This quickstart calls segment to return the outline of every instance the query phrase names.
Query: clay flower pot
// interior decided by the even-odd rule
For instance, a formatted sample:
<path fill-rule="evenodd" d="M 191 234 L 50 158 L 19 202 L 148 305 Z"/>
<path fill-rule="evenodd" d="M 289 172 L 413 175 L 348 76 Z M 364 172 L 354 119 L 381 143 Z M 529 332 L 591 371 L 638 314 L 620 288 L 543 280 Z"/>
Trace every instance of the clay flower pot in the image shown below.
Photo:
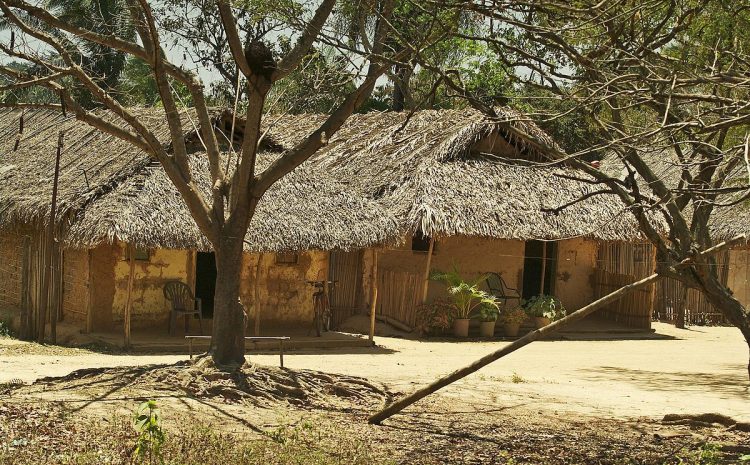
<path fill-rule="evenodd" d="M 494 337 L 495 327 L 496 325 L 496 321 L 480 321 L 480 337 Z"/>
<path fill-rule="evenodd" d="M 505 335 L 510 337 L 514 337 L 518 336 L 520 328 L 520 323 L 514 323 L 510 324 L 504 324 L 503 326 L 503 330 Z"/>
<path fill-rule="evenodd" d="M 538 329 L 548 325 L 551 323 L 551 319 L 544 317 L 534 317 L 535 322 L 536 326 Z"/>
<path fill-rule="evenodd" d="M 459 337 L 468 337 L 469 324 L 470 320 L 467 318 L 465 319 L 455 319 L 453 323 L 453 332 L 454 336 Z"/>

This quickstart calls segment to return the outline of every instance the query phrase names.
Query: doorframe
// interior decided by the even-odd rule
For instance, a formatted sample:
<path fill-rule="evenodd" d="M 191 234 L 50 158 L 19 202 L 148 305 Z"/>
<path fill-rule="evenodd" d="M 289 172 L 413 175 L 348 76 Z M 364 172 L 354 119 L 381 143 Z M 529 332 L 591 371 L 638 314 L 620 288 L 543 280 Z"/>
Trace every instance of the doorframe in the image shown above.
<path fill-rule="evenodd" d="M 528 240 L 524 242 L 524 248 L 523 265 L 521 269 L 520 284 L 521 282 L 521 295 L 526 294 L 526 290 L 524 284 L 526 268 L 526 260 L 531 259 L 550 260 L 550 257 L 554 257 L 554 260 L 546 262 L 540 269 L 541 277 L 541 282 L 537 283 L 542 289 L 543 293 L 548 286 L 549 288 L 548 295 L 554 295 L 556 287 L 557 266 L 559 258 L 559 249 L 557 241 Z M 538 242 L 542 244 L 543 250 L 542 256 L 534 257 L 527 256 L 526 247 L 529 242 Z M 526 295 L 533 296 L 539 295 L 539 290 L 537 289 L 532 293 Z M 549 282 L 547 282 L 547 276 L 549 273 Z M 552 268 L 550 266 L 551 262 Z"/>

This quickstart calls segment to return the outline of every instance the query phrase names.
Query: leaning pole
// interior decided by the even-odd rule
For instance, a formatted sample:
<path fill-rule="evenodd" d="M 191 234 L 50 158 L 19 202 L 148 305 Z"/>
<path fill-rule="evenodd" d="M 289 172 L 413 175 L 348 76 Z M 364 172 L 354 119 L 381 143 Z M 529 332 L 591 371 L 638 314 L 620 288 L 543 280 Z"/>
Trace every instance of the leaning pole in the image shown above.
<path fill-rule="evenodd" d="M 531 332 L 508 345 L 477 360 L 471 364 L 455 371 L 439 379 L 403 398 L 387 406 L 380 411 L 369 417 L 368 422 L 372 424 L 378 424 L 412 404 L 446 386 L 475 372 L 485 366 L 533 342 L 556 332 L 572 323 L 582 319 L 610 303 L 634 291 L 654 283 L 662 277 L 657 274 L 653 274 L 645 278 L 625 286 L 603 297 L 559 320 L 549 325 Z M 704 255 L 711 254 L 722 250 L 739 241 L 745 240 L 745 236 L 741 235 L 707 249 L 698 255 Z M 683 267 L 690 264 L 692 260 L 688 259 L 680 263 L 675 267 Z"/>

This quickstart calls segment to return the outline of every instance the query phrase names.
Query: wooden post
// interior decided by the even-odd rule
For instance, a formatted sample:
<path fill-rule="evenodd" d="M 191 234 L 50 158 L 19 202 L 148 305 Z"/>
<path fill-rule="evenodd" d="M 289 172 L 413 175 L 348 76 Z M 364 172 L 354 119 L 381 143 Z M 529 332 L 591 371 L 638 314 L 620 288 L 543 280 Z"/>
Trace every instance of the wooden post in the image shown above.
<path fill-rule="evenodd" d="M 21 310 L 21 320 L 20 337 L 24 340 L 33 340 L 35 336 L 31 323 L 30 270 L 31 253 L 30 252 L 30 240 L 28 236 L 23 236 L 22 245 L 22 257 Z"/>
<path fill-rule="evenodd" d="M 653 312 L 656 305 L 657 284 L 651 285 L 651 290 L 649 294 L 649 301 L 648 305 L 646 321 L 644 327 L 650 330 L 652 326 Z M 656 272 L 657 261 L 656 258 L 656 248 L 652 244 L 651 249 L 651 271 Z"/>
<path fill-rule="evenodd" d="M 546 278 L 547 252 L 547 242 L 542 241 L 542 245 L 543 249 L 542 251 L 541 266 L 541 279 L 539 295 L 544 295 L 545 293 L 544 291 Z"/>
<path fill-rule="evenodd" d="M 373 249 L 372 279 L 372 285 L 370 309 L 370 321 L 369 340 L 374 346 L 374 338 L 376 315 L 376 306 L 378 294 L 378 268 L 377 264 L 378 260 L 378 253 L 377 249 Z"/>
<path fill-rule="evenodd" d="M 38 331 L 37 338 L 38 342 L 43 343 L 45 339 L 47 314 L 50 301 L 52 282 L 52 275 L 54 264 L 52 253 L 54 246 L 55 221 L 59 178 L 60 160 L 62 151 L 64 136 L 64 131 L 59 133 L 56 155 L 52 191 L 52 197 L 49 222 L 43 255 L 44 271 L 42 277 L 39 308 Z M 56 314 L 52 319 L 51 335 L 54 343 L 56 339 Z"/>
<path fill-rule="evenodd" d="M 640 289 L 656 282 L 662 277 L 655 273 L 647 277 L 627 285 L 603 297 L 559 320 L 554 322 L 549 325 L 531 332 L 512 343 L 481 358 L 469 365 L 439 379 L 386 407 L 369 418 L 369 423 L 378 424 L 412 404 L 446 386 L 475 372 L 485 366 L 533 342 L 556 332 L 572 323 L 580 320 L 609 304 L 636 290 Z M 744 240 L 745 236 L 741 235 L 705 250 L 699 255 L 707 255 L 724 249 L 739 241 Z M 675 266 L 679 267 L 689 265 L 691 261 L 688 259 Z"/>
<path fill-rule="evenodd" d="M 260 253 L 258 257 L 258 262 L 256 266 L 255 280 L 254 295 L 254 336 L 260 336 L 260 317 L 261 313 L 260 292 L 260 276 L 264 254 Z"/>
<path fill-rule="evenodd" d="M 94 283 L 92 270 L 93 258 L 92 250 L 90 248 L 87 252 L 88 260 L 88 270 L 87 283 L 88 291 L 87 302 L 86 325 L 85 333 L 91 333 L 93 329 L 93 306 L 95 301 L 94 298 Z"/>
<path fill-rule="evenodd" d="M 686 315 L 686 308 L 688 296 L 688 286 L 681 283 L 678 284 L 682 286 L 682 294 L 677 303 L 675 317 L 675 327 L 678 329 L 685 329 L 686 323 L 685 319 Z"/>
<path fill-rule="evenodd" d="M 131 345 L 131 325 L 132 303 L 132 293 L 134 281 L 135 262 L 134 259 L 134 248 L 132 244 L 128 243 L 127 246 L 127 254 L 129 265 L 129 273 L 127 285 L 127 292 L 126 303 L 124 313 L 124 348 L 128 349 Z"/>
<path fill-rule="evenodd" d="M 430 240 L 427 255 L 427 260 L 424 275 L 422 295 L 421 303 L 423 304 L 426 303 L 428 293 L 428 289 L 430 276 L 431 263 L 434 247 L 434 238 L 430 236 Z"/>

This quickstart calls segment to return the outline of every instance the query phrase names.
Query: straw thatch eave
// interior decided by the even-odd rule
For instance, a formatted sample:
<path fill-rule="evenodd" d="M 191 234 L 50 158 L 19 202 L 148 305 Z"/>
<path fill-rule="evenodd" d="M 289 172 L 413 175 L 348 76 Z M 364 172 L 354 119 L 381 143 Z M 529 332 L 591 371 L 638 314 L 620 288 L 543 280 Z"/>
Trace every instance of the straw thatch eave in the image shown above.
<path fill-rule="evenodd" d="M 273 185 L 260 200 L 245 238 L 245 250 L 256 252 L 319 250 L 362 248 L 378 244 L 393 244 L 402 237 L 395 219 L 383 208 L 372 200 L 351 195 L 346 189 L 324 173 L 315 172 L 310 166 L 302 166 Z M 69 247 L 88 248 L 103 243 L 127 242 L 143 248 L 161 248 L 211 250 L 211 245 L 196 226 L 185 204 L 161 167 L 154 165 L 142 170 L 112 191 L 91 203 L 74 222 L 65 239 Z M 209 195 L 211 185 L 207 157 L 202 152 L 190 155 L 190 163 L 194 178 L 205 195 Z M 259 169 L 263 168 L 280 155 L 272 153 L 260 153 L 258 159 Z"/>
<path fill-rule="evenodd" d="M 595 190 L 588 175 L 564 166 L 553 168 L 538 164 L 546 157 L 537 150 L 538 144 L 525 141 L 518 134 L 525 134 L 558 150 L 557 145 L 535 125 L 511 110 L 497 110 L 505 119 L 489 119 L 476 110 L 420 111 L 408 117 L 403 113 L 370 114 L 358 116 L 309 162 L 350 185 L 351 189 L 378 200 L 399 220 L 400 229 L 412 233 L 419 232 L 436 237 L 461 235 L 523 240 L 535 239 L 550 240 L 579 237 L 607 240 L 635 241 L 644 239 L 635 220 L 615 195 L 598 195 L 573 204 L 557 213 L 549 211 L 580 198 Z"/>
<path fill-rule="evenodd" d="M 708 224 L 711 237 L 716 242 L 733 239 L 740 235 L 746 235 L 750 243 L 750 203 L 741 200 L 746 192 L 733 192 L 718 195 Z M 686 187 L 682 175 L 682 165 L 677 156 L 672 150 L 665 149 L 640 152 L 640 155 L 657 177 L 663 181 L 666 187 L 674 191 Z M 626 174 L 622 161 L 614 154 L 609 154 L 602 160 L 601 168 L 604 172 L 613 177 L 624 179 Z M 723 184 L 727 186 L 742 184 L 747 182 L 747 173 L 743 165 L 733 170 Z M 650 186 L 640 176 L 636 176 L 636 180 L 642 191 L 654 195 Z M 693 204 L 689 203 L 683 211 L 683 215 L 689 224 L 692 220 L 693 210 Z M 697 174 L 698 167 L 695 165 L 688 168 L 693 177 Z M 661 228 L 665 235 L 669 229 L 666 224 Z"/>
<path fill-rule="evenodd" d="M 64 115 L 60 112 L 46 109 L 20 109 L 2 108 L 0 112 L 0 229 L 9 229 L 21 224 L 47 224 L 52 192 L 56 149 L 60 132 L 65 132 L 59 175 L 57 223 L 61 223 L 74 212 L 81 210 L 91 201 L 109 191 L 121 182 L 146 167 L 151 161 L 149 156 L 129 143 L 92 127 L 78 120 L 72 115 Z M 131 108 L 131 112 L 147 127 L 152 130 L 159 141 L 168 146 L 171 141 L 163 110 L 156 108 Z M 196 119 L 191 110 L 182 110 L 181 115 L 187 132 L 193 132 L 192 122 Z M 112 113 L 101 110 L 96 115 L 114 122 L 116 118 Z M 23 133 L 18 133 L 23 119 Z"/>
<path fill-rule="evenodd" d="M 353 115 L 315 156 L 273 186 L 261 200 L 246 236 L 247 251 L 295 251 L 315 249 L 356 248 L 393 244 L 418 231 L 433 236 L 477 236 L 518 240 L 586 237 L 604 240 L 642 240 L 637 224 L 614 195 L 595 196 L 555 213 L 549 211 L 592 191 L 585 175 L 564 166 L 553 168 L 537 164 L 544 156 L 535 140 L 557 148 L 548 135 L 514 111 L 499 109 L 500 119 L 489 119 L 476 110 L 425 110 L 413 114 L 382 112 Z M 71 222 L 63 239 L 69 246 L 89 248 L 102 243 L 128 242 L 148 248 L 210 249 L 210 244 L 197 228 L 186 206 L 158 163 L 123 142 L 104 136 L 82 123 L 50 114 L 41 115 L 34 131 L 24 134 L 19 152 L 8 152 L 17 131 L 17 111 L 3 121 L 0 179 L 11 181 L 27 176 L 37 182 L 19 181 L 23 188 L 0 185 L 0 210 L 17 212 L 0 220 L 10 224 L 42 218 L 48 209 L 55 144 L 42 142 L 44 134 L 55 140 L 60 126 L 70 125 L 71 136 L 65 150 L 61 181 L 67 183 L 61 198 Z M 307 136 L 325 120 L 325 115 L 268 115 L 263 122 L 264 139 L 259 170 Z M 196 152 L 189 159 L 196 178 L 205 195 L 211 195 L 206 156 Z M 160 123 L 165 143 L 170 141 L 159 110 L 142 110 L 150 125 Z M 227 132 L 232 124 L 231 114 L 224 113 L 216 117 L 217 128 Z M 242 121 L 236 120 L 236 133 L 242 133 Z M 21 164 L 23 157 L 33 159 L 29 167 Z"/>

